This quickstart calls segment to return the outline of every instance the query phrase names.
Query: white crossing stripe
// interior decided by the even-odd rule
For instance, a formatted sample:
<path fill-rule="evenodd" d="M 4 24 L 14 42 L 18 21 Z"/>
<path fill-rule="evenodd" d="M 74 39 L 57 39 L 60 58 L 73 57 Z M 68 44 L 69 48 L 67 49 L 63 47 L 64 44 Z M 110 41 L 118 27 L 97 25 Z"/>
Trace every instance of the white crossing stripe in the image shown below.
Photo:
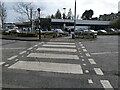
<path fill-rule="evenodd" d="M 42 46 L 49 47 L 70 47 L 75 48 L 77 46 L 73 45 L 44 45 Z"/>
<path fill-rule="evenodd" d="M 87 50 L 85 49 L 82 50 L 85 52 L 87 52 Z"/>
<path fill-rule="evenodd" d="M 0 65 L 2 65 L 6 62 L 0 62 Z"/>
<path fill-rule="evenodd" d="M 78 64 L 70 64 L 56 63 L 42 62 L 36 62 L 32 61 L 34 62 L 30 61 L 19 61 L 13 65 L 7 68 L 16 69 L 30 70 L 39 71 L 54 72 L 60 73 L 64 73 L 79 74 L 83 74 L 83 71 L 80 65 Z"/>
<path fill-rule="evenodd" d="M 91 84 L 93 84 L 93 81 L 90 79 L 88 79 L 88 83 Z"/>
<path fill-rule="evenodd" d="M 94 68 L 95 71 L 97 75 L 104 75 L 104 74 L 100 68 Z"/>
<path fill-rule="evenodd" d="M 88 53 L 85 54 L 87 55 L 85 56 L 90 57 L 90 54 Z"/>
<path fill-rule="evenodd" d="M 25 51 L 23 51 L 18 54 L 23 54 L 27 52 Z"/>
<path fill-rule="evenodd" d="M 67 45 L 74 45 L 76 43 L 71 43 L 59 42 L 47 42 L 47 44 L 58 44 L 62 45 L 66 44 Z"/>
<path fill-rule="evenodd" d="M 36 49 L 39 50 L 43 51 L 41 50 L 46 51 L 58 51 L 61 52 L 59 51 L 64 52 L 76 52 L 78 50 L 74 49 L 70 49 L 58 48 L 40 48 Z"/>
<path fill-rule="evenodd" d="M 75 59 L 79 60 L 79 57 L 77 55 L 73 55 L 63 54 L 55 54 L 41 53 L 31 53 L 26 57 L 31 57 L 44 58 L 48 58 L 61 59 Z"/>
<path fill-rule="evenodd" d="M 97 63 L 93 60 L 95 59 L 88 59 L 91 64 L 95 64 Z"/>
<path fill-rule="evenodd" d="M 14 55 L 16 56 L 13 56 L 7 59 L 10 60 L 14 59 L 19 55 Z"/>
<path fill-rule="evenodd" d="M 113 90 L 114 90 L 109 81 L 107 80 L 100 80 L 101 83 L 103 87 L 108 89 Z M 110 88 L 111 88 L 112 89 L 110 89 Z"/>

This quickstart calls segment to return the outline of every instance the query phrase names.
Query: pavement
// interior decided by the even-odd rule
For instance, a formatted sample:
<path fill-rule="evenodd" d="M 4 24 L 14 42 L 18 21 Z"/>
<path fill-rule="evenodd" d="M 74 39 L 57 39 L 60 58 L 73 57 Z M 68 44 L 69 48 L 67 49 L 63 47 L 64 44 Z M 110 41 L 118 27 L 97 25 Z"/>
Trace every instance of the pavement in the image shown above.
<path fill-rule="evenodd" d="M 57 38 L 51 39 L 48 41 L 41 41 L 43 42 L 35 41 L 29 41 L 7 40 L 2 40 L 1 47 L 2 45 L 2 61 L 0 62 L 0 66 L 2 66 L 2 87 L 5 88 L 37 88 L 38 90 L 41 88 L 79 88 L 84 90 L 88 89 L 92 89 L 99 90 L 97 89 L 106 90 L 118 90 L 118 79 L 119 75 L 118 70 L 118 36 L 99 36 L 98 39 L 92 40 L 83 40 L 71 39 L 67 37 Z"/>

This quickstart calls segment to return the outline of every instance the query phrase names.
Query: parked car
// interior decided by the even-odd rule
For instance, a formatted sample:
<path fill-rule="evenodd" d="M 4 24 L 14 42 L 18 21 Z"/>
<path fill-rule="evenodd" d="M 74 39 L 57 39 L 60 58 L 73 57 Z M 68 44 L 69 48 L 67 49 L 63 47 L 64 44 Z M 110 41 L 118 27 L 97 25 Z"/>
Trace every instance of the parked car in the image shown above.
<path fill-rule="evenodd" d="M 104 34 L 108 32 L 104 30 L 98 30 L 98 34 Z"/>
<path fill-rule="evenodd" d="M 109 32 L 116 32 L 116 30 L 112 28 L 107 28 L 106 31 Z"/>
<path fill-rule="evenodd" d="M 83 29 L 78 29 L 76 30 L 75 30 L 74 34 L 77 35 L 81 35 L 83 33 Z"/>
<path fill-rule="evenodd" d="M 57 37 L 64 35 L 68 36 L 68 32 L 66 32 L 61 29 L 56 29 L 52 31 L 55 33 Z"/>
<path fill-rule="evenodd" d="M 9 29 L 4 32 L 8 33 L 20 33 L 20 31 L 16 29 Z"/>

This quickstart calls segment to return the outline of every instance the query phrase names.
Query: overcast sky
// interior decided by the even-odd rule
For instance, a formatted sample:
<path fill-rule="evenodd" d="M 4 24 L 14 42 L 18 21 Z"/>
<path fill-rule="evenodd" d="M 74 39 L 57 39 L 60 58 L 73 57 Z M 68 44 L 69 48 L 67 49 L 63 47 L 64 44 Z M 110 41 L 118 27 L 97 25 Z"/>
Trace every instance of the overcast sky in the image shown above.
<path fill-rule="evenodd" d="M 13 2 L 17 1 L 16 2 L 18 1 L 27 2 L 25 1 L 30 2 L 34 2 L 32 3 L 36 6 L 36 10 L 38 7 L 42 8 L 42 17 L 45 16 L 52 15 L 50 14 L 55 14 L 55 13 L 57 10 L 58 8 L 61 12 L 62 14 L 63 12 L 63 8 L 66 8 L 66 15 L 68 11 L 71 8 L 74 15 L 74 2 L 75 0 L 4 0 L 0 0 L 6 2 L 5 4 L 8 12 L 8 15 L 7 22 L 15 22 L 18 20 L 16 19 L 19 14 L 16 13 L 13 9 L 13 5 L 15 5 L 15 3 Z M 118 11 L 118 3 L 120 0 L 77 0 L 75 1 L 77 1 L 77 15 L 81 16 L 84 11 L 87 10 L 92 9 L 94 12 L 94 16 L 92 17 L 99 17 L 99 15 L 108 14 L 112 13 L 110 12 L 117 13 Z"/>

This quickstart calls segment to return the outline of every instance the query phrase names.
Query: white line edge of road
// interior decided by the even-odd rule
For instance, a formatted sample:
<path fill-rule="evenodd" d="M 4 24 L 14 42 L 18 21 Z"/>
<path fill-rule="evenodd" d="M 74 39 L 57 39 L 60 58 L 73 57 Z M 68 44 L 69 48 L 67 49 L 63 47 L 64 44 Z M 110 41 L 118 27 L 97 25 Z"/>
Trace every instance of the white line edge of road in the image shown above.
<path fill-rule="evenodd" d="M 97 55 L 108 54 L 114 54 L 115 53 L 116 54 L 120 52 L 101 52 L 99 53 L 90 53 L 93 55 Z"/>
<path fill-rule="evenodd" d="M 103 71 L 99 68 L 94 68 L 94 72 L 95 71 L 97 75 L 104 75 Z"/>
<path fill-rule="evenodd" d="M 114 90 L 112 86 L 108 80 L 100 80 L 101 83 L 104 88 L 108 89 L 109 87 L 109 90 Z"/>
<path fill-rule="evenodd" d="M 16 59 L 14 58 L 18 57 L 18 55 L 15 55 L 7 59 L 9 60 Z"/>

